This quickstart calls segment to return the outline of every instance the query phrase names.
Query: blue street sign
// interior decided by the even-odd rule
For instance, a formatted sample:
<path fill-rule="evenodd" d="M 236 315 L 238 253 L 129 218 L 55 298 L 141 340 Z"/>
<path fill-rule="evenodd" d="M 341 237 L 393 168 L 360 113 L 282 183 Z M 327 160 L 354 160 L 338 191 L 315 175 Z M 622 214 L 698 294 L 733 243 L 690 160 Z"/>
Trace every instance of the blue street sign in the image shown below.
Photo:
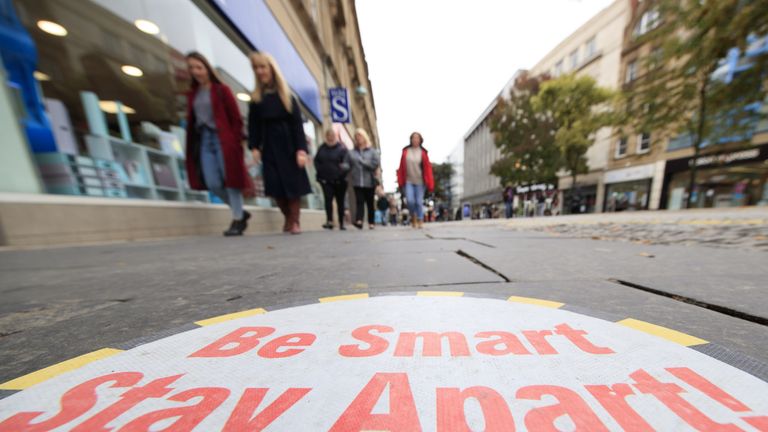
<path fill-rule="evenodd" d="M 351 118 L 349 106 L 349 101 L 347 89 L 342 87 L 334 88 L 329 89 L 330 110 L 332 122 L 339 123 L 351 123 Z"/>

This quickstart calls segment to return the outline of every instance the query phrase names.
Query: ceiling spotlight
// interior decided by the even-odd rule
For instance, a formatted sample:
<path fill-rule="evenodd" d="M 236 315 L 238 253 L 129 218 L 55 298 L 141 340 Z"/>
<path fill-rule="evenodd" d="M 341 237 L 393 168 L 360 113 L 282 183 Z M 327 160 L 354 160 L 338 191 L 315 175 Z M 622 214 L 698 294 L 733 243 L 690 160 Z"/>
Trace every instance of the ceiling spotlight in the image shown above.
<path fill-rule="evenodd" d="M 117 114 L 118 110 L 118 106 L 116 101 L 104 100 L 99 101 L 99 106 L 101 110 L 109 114 Z M 121 110 L 126 114 L 136 114 L 136 110 L 123 104 Z"/>
<path fill-rule="evenodd" d="M 237 92 L 237 98 L 241 101 L 245 102 L 249 102 L 252 100 L 250 95 L 247 95 L 249 94 L 243 92 L 239 92 L 238 94 Z"/>
<path fill-rule="evenodd" d="M 127 75 L 134 77 L 139 77 L 143 76 L 143 71 L 139 68 L 135 66 L 127 65 L 123 65 L 121 68 L 122 72 L 126 74 Z"/>
<path fill-rule="evenodd" d="M 155 35 L 159 33 L 160 31 L 159 27 L 153 22 L 148 20 L 142 19 L 138 19 L 134 21 L 135 26 L 140 30 L 148 34 Z"/>
<path fill-rule="evenodd" d="M 38 28 L 43 31 L 52 35 L 58 36 L 62 37 L 68 34 L 66 28 L 59 24 L 51 21 L 41 20 L 37 22 Z"/>
<path fill-rule="evenodd" d="M 38 81 L 50 81 L 51 77 L 48 75 L 44 73 L 39 71 L 35 71 L 33 74 L 34 78 Z"/>

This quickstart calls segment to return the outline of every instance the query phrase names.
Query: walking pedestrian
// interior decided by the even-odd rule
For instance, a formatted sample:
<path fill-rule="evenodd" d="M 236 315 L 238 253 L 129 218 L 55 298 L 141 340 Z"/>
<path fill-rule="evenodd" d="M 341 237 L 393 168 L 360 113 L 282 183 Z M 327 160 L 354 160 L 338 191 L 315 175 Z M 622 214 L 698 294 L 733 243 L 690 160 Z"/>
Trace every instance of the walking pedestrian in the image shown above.
<path fill-rule="evenodd" d="M 375 228 L 374 189 L 377 185 L 378 181 L 376 177 L 376 172 L 380 165 L 380 160 L 378 152 L 370 147 L 370 140 L 366 131 L 362 129 L 357 129 L 354 136 L 355 145 L 355 149 L 349 153 L 349 158 L 351 167 L 350 180 L 354 188 L 356 200 L 356 215 L 354 225 L 359 229 L 363 229 L 363 221 L 364 205 L 367 210 L 367 218 L 370 230 Z"/>
<path fill-rule="evenodd" d="M 346 177 L 350 169 L 348 152 L 345 146 L 339 142 L 338 135 L 332 128 L 325 131 L 325 141 L 319 148 L 314 160 L 317 180 L 322 185 L 324 197 L 327 222 L 322 227 L 328 230 L 333 229 L 333 200 L 336 200 L 339 229 L 345 231 L 344 221 L 345 199 L 347 188 Z"/>
<path fill-rule="evenodd" d="M 251 53 L 250 58 L 257 82 L 249 108 L 249 147 L 252 151 L 254 160 L 263 162 L 263 175 L 266 195 L 274 198 L 285 219 L 283 231 L 293 234 L 300 234 L 300 200 L 302 196 L 311 193 L 308 176 L 305 169 L 308 159 L 308 149 L 299 105 L 296 99 L 291 93 L 286 81 L 273 57 L 265 53 Z"/>
<path fill-rule="evenodd" d="M 514 189 L 510 184 L 503 190 L 503 199 L 505 206 L 505 217 L 508 219 L 513 217 Z"/>
<path fill-rule="evenodd" d="M 389 222 L 391 226 L 395 227 L 399 224 L 397 222 L 398 220 L 398 210 L 397 203 L 394 197 L 390 195 L 389 200 Z"/>
<path fill-rule="evenodd" d="M 199 190 L 209 190 L 229 206 L 232 214 L 232 221 L 229 228 L 223 234 L 227 236 L 240 236 L 247 229 L 247 222 L 251 215 L 243 209 L 243 197 L 242 190 L 248 188 L 252 183 L 245 165 L 242 141 L 243 135 L 243 124 L 237 103 L 229 87 L 224 85 L 205 57 L 198 52 L 190 52 L 186 57 L 187 68 L 192 78 L 191 87 L 187 94 L 187 117 L 186 166 L 190 187 Z"/>
<path fill-rule="evenodd" d="M 434 180 L 432 170 L 432 166 L 429 160 L 427 150 L 423 148 L 423 136 L 418 132 L 413 132 L 410 136 L 410 144 L 402 150 L 400 165 L 397 171 L 398 183 L 399 187 L 405 192 L 407 203 L 410 211 L 412 228 L 421 228 L 423 225 L 424 213 L 423 203 L 425 188 L 431 192 L 434 190 Z"/>
<path fill-rule="evenodd" d="M 382 227 L 387 225 L 388 216 L 389 201 L 381 185 L 376 188 L 376 194 L 378 197 L 376 204 L 377 208 L 377 211 L 380 215 Z"/>

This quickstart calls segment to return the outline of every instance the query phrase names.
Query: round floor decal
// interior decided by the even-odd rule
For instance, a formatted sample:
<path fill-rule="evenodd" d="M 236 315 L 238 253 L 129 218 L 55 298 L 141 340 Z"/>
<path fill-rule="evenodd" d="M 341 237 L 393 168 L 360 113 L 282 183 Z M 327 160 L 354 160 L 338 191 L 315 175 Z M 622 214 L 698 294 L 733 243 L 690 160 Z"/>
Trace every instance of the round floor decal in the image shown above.
<path fill-rule="evenodd" d="M 618 324 L 559 309 L 491 299 L 455 297 L 384 296 L 295 307 L 208 325 L 125 351 L 48 380 L 0 400 L 0 431 L 70 430 L 75 431 L 362 431 L 366 430 L 423 431 L 680 430 L 768 431 L 768 383 L 688 347 Z"/>

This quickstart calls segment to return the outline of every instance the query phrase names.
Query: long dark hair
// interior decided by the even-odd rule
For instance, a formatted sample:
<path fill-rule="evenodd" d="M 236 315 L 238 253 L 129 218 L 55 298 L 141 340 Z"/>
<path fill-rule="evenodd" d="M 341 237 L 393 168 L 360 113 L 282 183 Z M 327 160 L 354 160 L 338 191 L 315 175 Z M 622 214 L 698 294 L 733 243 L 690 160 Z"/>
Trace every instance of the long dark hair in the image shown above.
<path fill-rule="evenodd" d="M 208 72 L 209 78 L 212 83 L 222 84 L 222 82 L 215 70 L 211 66 L 208 60 L 200 53 L 196 51 L 193 51 L 188 53 L 185 57 L 186 60 L 193 59 L 201 62 L 204 66 Z M 196 90 L 201 84 L 191 75 L 191 89 Z"/>

